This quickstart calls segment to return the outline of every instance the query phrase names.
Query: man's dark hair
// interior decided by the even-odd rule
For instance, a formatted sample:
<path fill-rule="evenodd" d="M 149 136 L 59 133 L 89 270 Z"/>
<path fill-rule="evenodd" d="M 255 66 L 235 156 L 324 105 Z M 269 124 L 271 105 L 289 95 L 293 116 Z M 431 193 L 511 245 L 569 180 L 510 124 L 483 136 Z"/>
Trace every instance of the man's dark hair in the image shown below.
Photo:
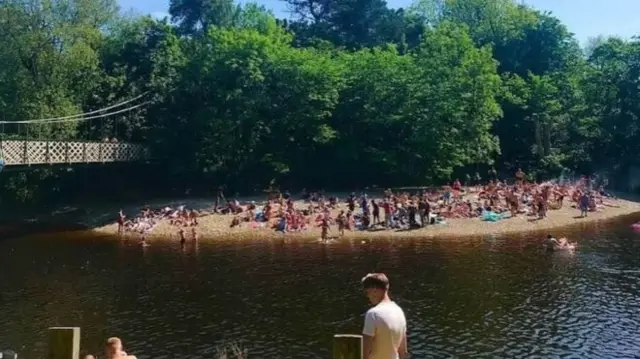
<path fill-rule="evenodd" d="M 366 289 L 378 289 L 387 290 L 389 287 L 389 281 L 387 277 L 384 273 L 370 273 L 365 276 L 362 280 L 363 287 Z"/>

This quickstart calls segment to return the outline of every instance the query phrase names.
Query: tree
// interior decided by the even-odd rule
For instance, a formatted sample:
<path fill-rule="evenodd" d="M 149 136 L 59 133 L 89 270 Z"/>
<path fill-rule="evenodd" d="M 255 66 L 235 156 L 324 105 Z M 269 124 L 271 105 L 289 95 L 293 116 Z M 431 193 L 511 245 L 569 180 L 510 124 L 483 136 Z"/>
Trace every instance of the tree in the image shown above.
<path fill-rule="evenodd" d="M 305 38 L 300 41 L 304 44 L 314 37 L 330 41 L 339 46 L 343 46 L 349 49 L 357 49 L 382 45 L 388 43 L 402 44 L 405 40 L 405 34 L 407 27 L 403 11 L 399 10 L 395 11 L 388 8 L 385 0 L 346 0 L 342 1 L 308 0 L 287 0 L 297 21 L 291 24 L 290 28 L 295 32 L 296 36 Z"/>
<path fill-rule="evenodd" d="M 18 0 L 9 0 L 0 3 L 0 56 L 3 60 L 3 65 L 0 69 L 0 78 L 7 78 L 7 85 L 1 93 L 4 97 L 0 102 L 4 106 L 5 120 L 9 121 L 61 116 L 82 112 L 83 100 L 87 93 L 91 93 L 100 75 L 99 49 L 103 38 L 102 29 L 109 27 L 117 12 L 115 1 L 82 0 L 64 1 L 39 0 L 26 3 Z M 75 132 L 75 123 L 59 123 L 46 125 L 30 126 L 31 135 L 41 137 L 62 138 L 72 136 Z M 9 131 L 18 131 L 16 126 Z"/>
<path fill-rule="evenodd" d="M 192 170 L 218 174 L 233 178 L 242 178 L 250 174 L 253 180 L 281 177 L 307 164 L 305 157 L 317 144 L 331 140 L 333 131 L 321 120 L 330 114 L 336 100 L 339 87 L 339 72 L 324 55 L 312 50 L 297 50 L 290 47 L 291 37 L 281 32 L 263 35 L 252 29 L 212 29 L 198 46 L 181 73 L 172 105 L 173 118 L 163 123 L 165 133 L 171 135 L 164 144 L 177 161 L 189 164 Z"/>
<path fill-rule="evenodd" d="M 186 35 L 206 34 L 210 27 L 215 26 L 224 27 L 231 26 L 236 15 L 237 8 L 232 0 L 170 0 L 169 12 L 171 16 L 171 20 L 178 25 L 181 32 Z"/>

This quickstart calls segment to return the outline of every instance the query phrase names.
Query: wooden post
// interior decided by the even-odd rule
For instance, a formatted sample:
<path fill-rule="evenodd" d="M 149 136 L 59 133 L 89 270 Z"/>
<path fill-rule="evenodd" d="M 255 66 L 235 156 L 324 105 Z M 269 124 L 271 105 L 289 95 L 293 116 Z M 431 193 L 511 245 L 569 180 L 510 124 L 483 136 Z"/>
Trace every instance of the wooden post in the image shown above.
<path fill-rule="evenodd" d="M 338 335 L 334 335 L 333 348 L 333 359 L 363 359 L 363 337 L 360 335 L 336 334 Z"/>
<path fill-rule="evenodd" d="M 80 345 L 80 327 L 53 327 L 49 329 L 49 350 L 47 359 L 79 359 Z"/>

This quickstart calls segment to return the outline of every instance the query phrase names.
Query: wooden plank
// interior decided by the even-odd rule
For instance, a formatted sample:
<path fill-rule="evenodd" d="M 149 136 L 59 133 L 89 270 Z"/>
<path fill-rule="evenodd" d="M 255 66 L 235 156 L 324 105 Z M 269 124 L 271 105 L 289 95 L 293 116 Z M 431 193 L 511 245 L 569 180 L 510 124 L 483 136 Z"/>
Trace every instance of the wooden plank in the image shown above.
<path fill-rule="evenodd" d="M 51 327 L 49 330 L 49 350 L 47 359 L 79 359 L 80 347 L 80 327 Z"/>
<path fill-rule="evenodd" d="M 360 335 L 336 334 L 338 335 L 334 335 L 333 346 L 333 359 L 363 359 L 363 337 Z"/>

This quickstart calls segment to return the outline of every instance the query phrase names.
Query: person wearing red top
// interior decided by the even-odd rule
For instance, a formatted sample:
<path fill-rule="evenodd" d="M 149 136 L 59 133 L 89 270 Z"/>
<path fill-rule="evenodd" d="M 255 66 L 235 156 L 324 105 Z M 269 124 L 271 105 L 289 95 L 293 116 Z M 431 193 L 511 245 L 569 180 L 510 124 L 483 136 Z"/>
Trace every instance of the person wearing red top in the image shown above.
<path fill-rule="evenodd" d="M 460 179 L 456 179 L 453 185 L 453 189 L 457 191 L 460 191 L 461 189 L 461 184 L 459 180 Z"/>
<path fill-rule="evenodd" d="M 386 199 L 383 203 L 383 207 L 385 215 L 385 224 L 387 228 L 391 228 L 393 224 L 392 215 L 393 208 L 391 203 L 387 200 Z"/>
<path fill-rule="evenodd" d="M 459 198 L 460 196 L 461 187 L 462 187 L 460 182 L 459 179 L 456 179 L 452 187 L 453 188 L 453 192 L 454 198 Z"/>

